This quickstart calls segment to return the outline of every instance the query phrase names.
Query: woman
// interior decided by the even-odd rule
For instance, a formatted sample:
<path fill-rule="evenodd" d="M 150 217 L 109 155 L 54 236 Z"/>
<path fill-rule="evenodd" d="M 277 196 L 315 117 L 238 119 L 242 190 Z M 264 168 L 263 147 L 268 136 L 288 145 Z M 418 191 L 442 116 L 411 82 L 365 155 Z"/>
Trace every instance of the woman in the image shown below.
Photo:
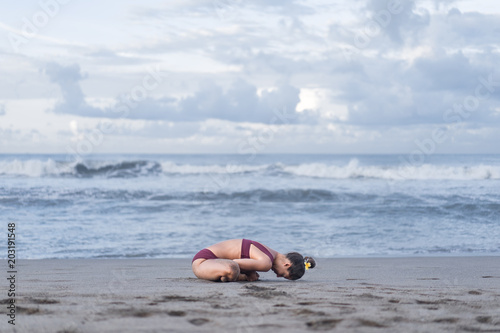
<path fill-rule="evenodd" d="M 198 252 L 194 257 L 192 261 L 192 268 L 194 273 L 198 278 L 207 280 L 227 282 L 232 281 L 256 281 L 259 277 L 257 271 L 264 272 L 272 269 L 277 275 L 277 277 L 283 277 L 290 280 L 295 280 L 302 277 L 306 269 L 314 268 L 316 264 L 314 259 L 310 257 L 304 257 L 296 252 L 291 252 L 285 255 L 257 242 L 246 239 L 231 239 L 210 246 Z"/>

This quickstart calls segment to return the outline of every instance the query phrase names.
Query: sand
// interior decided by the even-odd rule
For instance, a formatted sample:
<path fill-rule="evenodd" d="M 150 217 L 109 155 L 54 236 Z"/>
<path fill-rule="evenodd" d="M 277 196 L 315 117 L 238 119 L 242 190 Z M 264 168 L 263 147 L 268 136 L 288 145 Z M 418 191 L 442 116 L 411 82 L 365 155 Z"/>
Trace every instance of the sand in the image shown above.
<path fill-rule="evenodd" d="M 272 272 L 262 273 L 260 282 L 217 283 L 196 279 L 192 273 L 189 259 L 63 260 L 25 260 L 18 263 L 16 303 L 17 307 L 15 327 L 7 323 L 8 318 L 4 313 L 0 321 L 0 332 L 261 332 L 297 332 L 320 331 L 355 332 L 500 332 L 500 257 L 421 257 L 415 258 L 365 258 L 317 259 L 318 267 L 307 272 L 301 280 L 291 281 L 276 278 Z M 7 285 L 4 279 L 2 303 L 6 314 Z"/>

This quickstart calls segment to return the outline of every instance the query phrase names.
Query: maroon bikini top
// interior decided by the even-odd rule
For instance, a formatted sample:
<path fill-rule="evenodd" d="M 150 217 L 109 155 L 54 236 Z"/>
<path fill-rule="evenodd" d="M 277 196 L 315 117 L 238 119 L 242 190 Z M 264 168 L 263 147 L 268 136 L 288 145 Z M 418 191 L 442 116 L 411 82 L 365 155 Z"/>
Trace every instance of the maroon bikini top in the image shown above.
<path fill-rule="evenodd" d="M 273 256 L 270 252 L 265 246 L 258 242 L 246 239 L 242 239 L 241 255 L 241 259 L 248 258 L 250 258 L 249 253 L 251 244 L 255 245 L 255 246 L 270 258 L 271 262 L 275 261 Z"/>

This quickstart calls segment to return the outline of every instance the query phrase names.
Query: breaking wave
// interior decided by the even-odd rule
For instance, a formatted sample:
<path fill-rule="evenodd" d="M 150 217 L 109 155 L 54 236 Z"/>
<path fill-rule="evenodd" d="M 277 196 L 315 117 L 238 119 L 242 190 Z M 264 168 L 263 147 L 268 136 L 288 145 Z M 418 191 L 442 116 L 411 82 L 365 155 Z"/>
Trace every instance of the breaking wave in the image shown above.
<path fill-rule="evenodd" d="M 0 161 L 0 176 L 41 177 L 70 177 L 87 178 L 91 177 L 122 178 L 168 175 L 241 174 L 278 175 L 294 177 L 306 177 L 332 179 L 364 179 L 362 178 L 393 180 L 473 180 L 500 179 L 500 166 L 488 165 L 473 165 L 467 166 L 426 164 L 414 166 L 400 164 L 387 166 L 373 165 L 362 165 L 355 159 L 344 165 L 336 165 L 321 163 L 308 163 L 292 165 L 286 165 L 281 163 L 254 165 L 240 164 L 214 164 L 208 165 L 182 164 L 169 161 L 151 161 L 147 160 L 125 161 L 92 161 L 64 162 L 51 159 L 43 160 L 15 160 Z"/>

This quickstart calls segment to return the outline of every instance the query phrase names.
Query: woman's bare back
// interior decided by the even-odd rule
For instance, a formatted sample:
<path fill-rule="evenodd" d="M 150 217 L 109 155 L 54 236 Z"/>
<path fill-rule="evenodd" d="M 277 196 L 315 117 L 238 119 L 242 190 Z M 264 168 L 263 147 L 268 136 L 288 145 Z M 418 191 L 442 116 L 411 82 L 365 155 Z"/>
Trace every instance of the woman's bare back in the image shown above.
<path fill-rule="evenodd" d="M 210 250 L 219 258 L 226 259 L 237 259 L 241 258 L 242 239 L 232 239 L 230 240 L 226 240 L 210 246 L 206 248 Z M 254 259 L 260 259 L 266 257 L 264 253 L 252 244 L 250 247 L 250 257 Z M 278 252 L 264 245 L 273 256 L 275 258 Z"/>

